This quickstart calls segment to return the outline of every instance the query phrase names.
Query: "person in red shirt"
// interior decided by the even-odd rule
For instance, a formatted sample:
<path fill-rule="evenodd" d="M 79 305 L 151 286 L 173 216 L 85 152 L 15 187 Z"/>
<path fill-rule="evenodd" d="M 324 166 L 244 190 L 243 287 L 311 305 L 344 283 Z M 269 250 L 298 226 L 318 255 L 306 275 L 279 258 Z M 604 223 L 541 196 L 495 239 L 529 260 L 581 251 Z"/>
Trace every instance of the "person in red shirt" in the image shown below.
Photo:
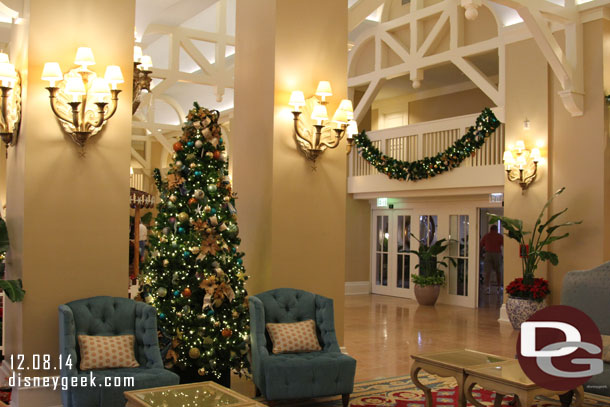
<path fill-rule="evenodd" d="M 483 236 L 480 242 L 480 247 L 484 252 L 484 284 L 486 288 L 486 293 L 489 294 L 491 283 L 490 279 L 492 270 L 495 270 L 496 280 L 498 286 L 498 290 L 501 290 L 502 283 L 501 276 L 502 256 L 503 236 L 499 234 L 497 225 L 491 225 L 489 233 Z"/>

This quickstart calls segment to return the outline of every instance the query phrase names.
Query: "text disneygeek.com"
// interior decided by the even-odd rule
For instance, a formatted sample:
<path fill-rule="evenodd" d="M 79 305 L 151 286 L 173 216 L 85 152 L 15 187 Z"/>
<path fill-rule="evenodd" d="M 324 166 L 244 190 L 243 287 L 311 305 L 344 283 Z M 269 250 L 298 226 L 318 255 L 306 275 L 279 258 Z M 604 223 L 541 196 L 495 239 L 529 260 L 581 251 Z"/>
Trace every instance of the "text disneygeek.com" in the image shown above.
<path fill-rule="evenodd" d="M 19 387 L 23 388 L 32 387 L 49 387 L 55 390 L 59 389 L 64 390 L 75 387 L 91 388 L 100 387 L 121 387 L 123 388 L 134 387 L 135 382 L 133 377 L 94 377 L 91 371 L 88 376 L 75 376 L 69 377 L 47 376 L 40 377 L 36 376 L 23 376 L 19 373 L 14 373 L 9 378 L 8 382 L 10 387 Z"/>

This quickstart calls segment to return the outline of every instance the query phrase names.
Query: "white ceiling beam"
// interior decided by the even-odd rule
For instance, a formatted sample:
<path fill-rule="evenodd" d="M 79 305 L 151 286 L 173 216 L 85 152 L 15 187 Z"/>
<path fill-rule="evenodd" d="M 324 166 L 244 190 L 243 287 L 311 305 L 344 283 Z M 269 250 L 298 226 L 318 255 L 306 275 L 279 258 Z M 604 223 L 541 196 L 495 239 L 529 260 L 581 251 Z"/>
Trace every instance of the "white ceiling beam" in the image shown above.
<path fill-rule="evenodd" d="M 132 158 L 135 158 L 145 169 L 147 166 L 147 161 L 135 150 L 133 146 L 131 148 L 131 154 Z"/>
<path fill-rule="evenodd" d="M 454 65 L 459 69 L 484 93 L 489 97 L 496 106 L 503 106 L 499 91 L 489 78 L 477 67 L 472 63 L 461 57 L 456 57 L 451 59 Z"/>
<path fill-rule="evenodd" d="M 217 64 L 212 65 L 208 60 L 193 44 L 190 39 L 184 37 L 180 39 L 180 44 L 183 49 L 204 72 L 211 76 L 217 72 Z"/>
<path fill-rule="evenodd" d="M 364 116 L 369 109 L 380 89 L 383 84 L 387 80 L 384 78 L 376 78 L 370 82 L 367 89 L 362 97 L 358 103 L 354 111 L 354 117 L 356 121 L 360 121 Z"/>
<path fill-rule="evenodd" d="M 409 58 L 409 53 L 404 46 L 395 39 L 392 35 L 385 31 L 380 33 L 380 39 L 387 44 L 390 49 L 394 52 L 405 62 L 407 62 Z"/>
<path fill-rule="evenodd" d="M 383 5 L 385 0 L 358 0 L 348 11 L 348 32 L 351 32 L 353 30 L 361 23 L 372 13 L 376 10 L 382 5 Z"/>
<path fill-rule="evenodd" d="M 438 44 L 442 38 L 441 34 L 445 32 L 446 24 L 448 22 L 449 16 L 446 12 L 443 12 L 424 41 L 421 46 L 417 51 L 417 56 L 422 57 L 426 54 L 429 50 L 438 45 Z"/>

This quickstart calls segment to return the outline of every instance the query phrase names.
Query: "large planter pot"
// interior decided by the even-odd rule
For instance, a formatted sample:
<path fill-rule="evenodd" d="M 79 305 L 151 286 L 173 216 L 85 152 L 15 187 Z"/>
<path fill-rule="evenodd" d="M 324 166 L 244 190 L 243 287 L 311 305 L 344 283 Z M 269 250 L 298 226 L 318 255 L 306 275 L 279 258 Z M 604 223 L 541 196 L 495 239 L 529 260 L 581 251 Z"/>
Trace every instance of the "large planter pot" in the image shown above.
<path fill-rule="evenodd" d="M 433 306 L 436 302 L 439 296 L 441 286 L 439 285 L 421 286 L 415 283 L 414 292 L 417 300 L 420 305 L 426 305 Z"/>
<path fill-rule="evenodd" d="M 509 296 L 506 303 L 507 314 L 514 329 L 520 329 L 522 323 L 526 321 L 535 313 L 541 309 L 546 307 L 546 300 L 539 302 L 533 300 L 513 297 Z"/>

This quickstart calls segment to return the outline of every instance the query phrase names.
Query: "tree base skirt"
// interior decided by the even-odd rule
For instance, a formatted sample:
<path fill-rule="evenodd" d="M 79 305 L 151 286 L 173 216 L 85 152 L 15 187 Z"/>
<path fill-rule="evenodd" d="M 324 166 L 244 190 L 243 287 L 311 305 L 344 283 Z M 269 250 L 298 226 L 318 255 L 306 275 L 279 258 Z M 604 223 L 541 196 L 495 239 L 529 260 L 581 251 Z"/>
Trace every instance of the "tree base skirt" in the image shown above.
<path fill-rule="evenodd" d="M 215 382 L 227 388 L 230 388 L 231 374 L 230 370 L 228 367 L 226 370 L 221 372 L 220 378 L 218 378 L 212 374 L 207 374 L 203 376 L 199 375 L 196 369 L 185 369 L 187 370 L 174 369 L 174 373 L 178 374 L 180 377 L 180 384 L 187 384 L 200 382 L 211 381 Z"/>

